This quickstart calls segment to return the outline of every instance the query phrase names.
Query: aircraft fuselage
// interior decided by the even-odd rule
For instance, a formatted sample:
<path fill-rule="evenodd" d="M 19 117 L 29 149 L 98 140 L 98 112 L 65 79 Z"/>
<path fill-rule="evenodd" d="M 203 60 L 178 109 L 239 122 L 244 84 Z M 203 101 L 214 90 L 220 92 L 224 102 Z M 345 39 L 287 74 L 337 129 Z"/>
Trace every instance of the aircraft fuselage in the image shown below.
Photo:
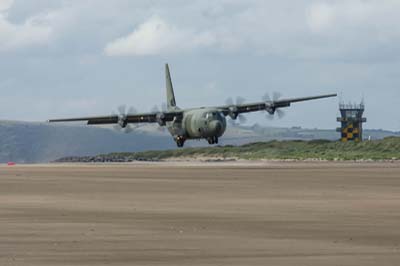
<path fill-rule="evenodd" d="M 218 143 L 218 138 L 223 135 L 226 129 L 227 124 L 225 116 L 217 109 L 207 108 L 203 108 L 199 109 L 194 109 L 185 111 L 183 115 L 182 119 L 173 121 L 167 123 L 168 130 L 175 139 L 180 138 L 184 140 L 191 139 L 207 139 L 211 143 Z"/>

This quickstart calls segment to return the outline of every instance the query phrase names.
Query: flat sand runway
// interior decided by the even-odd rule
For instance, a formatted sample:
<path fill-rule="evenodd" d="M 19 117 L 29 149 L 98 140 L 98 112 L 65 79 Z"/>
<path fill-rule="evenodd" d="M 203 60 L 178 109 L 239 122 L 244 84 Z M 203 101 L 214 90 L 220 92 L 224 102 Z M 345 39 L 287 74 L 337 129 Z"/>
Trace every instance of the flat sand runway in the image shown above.
<path fill-rule="evenodd" d="M 238 164 L 232 163 L 177 166 L 170 164 L 80 165 L 51 165 L 0 167 L 0 265 L 38 265 L 42 266 L 73 265 L 296 265 L 400 265 L 400 163 L 366 163 L 360 164 L 342 163 L 282 163 Z"/>

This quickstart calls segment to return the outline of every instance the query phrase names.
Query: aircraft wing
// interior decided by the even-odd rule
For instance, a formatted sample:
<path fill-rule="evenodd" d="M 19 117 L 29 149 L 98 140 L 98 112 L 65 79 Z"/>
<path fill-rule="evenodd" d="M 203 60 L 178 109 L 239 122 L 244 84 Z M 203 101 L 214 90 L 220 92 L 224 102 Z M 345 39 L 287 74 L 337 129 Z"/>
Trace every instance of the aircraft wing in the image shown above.
<path fill-rule="evenodd" d="M 276 109 L 280 108 L 289 107 L 293 103 L 313 100 L 334 97 L 338 94 L 326 94 L 328 95 L 323 95 L 307 97 L 298 98 L 280 99 L 280 100 L 251 103 L 247 104 L 229 105 L 219 107 L 226 117 L 228 115 L 234 118 L 239 114 L 244 113 L 254 112 L 261 111 L 266 111 L 271 114 L 275 114 Z"/>
<path fill-rule="evenodd" d="M 107 116 L 87 117 L 74 118 L 58 119 L 54 119 L 47 121 L 51 123 L 60 122 L 70 122 L 87 121 L 88 126 L 89 125 L 116 124 L 118 123 L 125 125 L 131 123 L 157 123 L 162 124 L 166 122 L 173 121 L 175 117 L 178 117 L 182 115 L 182 112 L 176 111 L 171 112 L 158 112 L 135 114 L 130 114 L 122 116 L 114 115 Z"/>

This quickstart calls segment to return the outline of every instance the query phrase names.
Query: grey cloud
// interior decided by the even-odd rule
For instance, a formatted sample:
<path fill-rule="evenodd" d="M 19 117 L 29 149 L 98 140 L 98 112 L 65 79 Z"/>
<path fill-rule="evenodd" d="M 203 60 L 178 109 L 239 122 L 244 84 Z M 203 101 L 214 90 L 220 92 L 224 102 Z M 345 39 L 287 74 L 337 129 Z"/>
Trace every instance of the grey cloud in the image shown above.
<path fill-rule="evenodd" d="M 180 35 L 173 43 L 176 49 L 186 51 L 188 47 L 197 52 L 206 52 L 210 51 L 224 53 L 248 53 L 262 55 L 276 55 L 295 59 L 314 60 L 377 60 L 368 52 L 373 50 L 375 54 L 384 54 L 389 50 L 397 49 L 400 31 L 396 26 L 400 21 L 399 11 L 400 4 L 395 1 L 356 1 L 258 1 L 192 1 L 184 3 L 180 1 L 170 1 L 164 5 L 159 2 L 153 8 L 145 9 L 148 16 L 133 24 L 128 32 L 121 33 L 118 37 L 108 43 L 106 51 L 111 46 L 115 48 L 115 43 L 121 44 L 121 40 L 125 40 L 125 46 L 124 50 L 126 55 L 141 55 L 142 51 L 135 51 L 140 47 L 152 47 L 159 43 L 158 38 L 162 37 L 163 32 L 153 32 L 153 39 L 156 44 L 150 45 L 148 38 L 136 39 L 131 37 L 139 33 L 140 27 L 149 23 L 154 15 Z M 188 45 L 193 38 L 193 33 L 202 36 L 208 36 L 208 42 L 204 45 Z M 158 49 L 159 54 L 169 54 L 167 49 Z M 124 55 L 121 51 L 113 54 Z M 128 39 L 135 43 L 129 45 Z M 179 41 L 186 38 L 187 42 Z M 386 58 L 387 61 L 394 58 Z"/>
<path fill-rule="evenodd" d="M 400 11 L 398 1 L 363 1 L 359 0 L 343 1 L 255 1 L 224 0 L 214 1 L 196 0 L 192 1 L 176 0 L 167 1 L 95 0 L 70 1 L 58 0 L 37 0 L 33 1 L 15 0 L 5 18 L 9 24 L 23 29 L 30 18 L 36 18 L 35 27 L 50 28 L 52 32 L 34 45 L 25 45 L 13 50 L 0 51 L 0 91 L 2 95 L 0 110 L 3 118 L 27 120 L 45 120 L 51 117 L 78 115 L 107 114 L 121 103 L 133 104 L 140 110 L 148 110 L 156 103 L 160 103 L 164 99 L 163 63 L 170 62 L 178 100 L 183 107 L 222 104 L 228 96 L 242 95 L 249 100 L 259 100 L 266 91 L 280 90 L 287 96 L 301 96 L 334 91 L 343 92 L 345 99 L 358 100 L 364 95 L 367 103 L 368 127 L 380 127 L 400 130 L 400 120 L 395 116 L 400 99 L 398 74 L 399 64 L 399 30 Z M 263 114 L 250 116 L 249 122 L 262 122 L 282 126 L 300 125 L 310 127 L 336 127 L 337 102 L 333 100 L 294 106 L 282 121 L 265 122 Z M 137 47 L 147 47 L 152 38 L 146 42 L 137 37 L 125 45 L 125 52 L 107 54 L 120 56 L 107 56 L 103 49 L 135 35 L 142 26 L 157 17 L 164 28 L 163 34 L 176 34 L 173 38 L 164 43 L 156 30 L 158 44 L 152 48 L 151 53 L 137 53 Z M 36 32 L 28 30 L 29 34 Z"/>

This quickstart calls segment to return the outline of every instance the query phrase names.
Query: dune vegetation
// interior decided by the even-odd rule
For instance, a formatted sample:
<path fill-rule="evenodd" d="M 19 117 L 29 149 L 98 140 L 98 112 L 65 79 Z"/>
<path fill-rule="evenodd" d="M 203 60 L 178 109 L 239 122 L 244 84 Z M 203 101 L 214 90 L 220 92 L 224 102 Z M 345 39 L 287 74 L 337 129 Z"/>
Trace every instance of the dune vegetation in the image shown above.
<path fill-rule="evenodd" d="M 336 141 L 321 140 L 303 141 L 299 140 L 285 141 L 274 141 L 253 143 L 240 146 L 223 146 L 166 150 L 149 151 L 130 153 L 113 153 L 89 157 L 72 157 L 64 158 L 58 161 L 64 162 L 70 162 L 79 161 L 83 162 L 100 161 L 122 162 L 135 161 L 160 161 L 170 159 L 189 159 L 204 158 L 260 160 L 260 159 L 281 160 L 308 160 L 312 159 L 319 160 L 396 160 L 400 159 L 400 138 L 396 137 L 389 137 L 382 140 L 367 141 L 359 143 L 344 143 Z"/>

